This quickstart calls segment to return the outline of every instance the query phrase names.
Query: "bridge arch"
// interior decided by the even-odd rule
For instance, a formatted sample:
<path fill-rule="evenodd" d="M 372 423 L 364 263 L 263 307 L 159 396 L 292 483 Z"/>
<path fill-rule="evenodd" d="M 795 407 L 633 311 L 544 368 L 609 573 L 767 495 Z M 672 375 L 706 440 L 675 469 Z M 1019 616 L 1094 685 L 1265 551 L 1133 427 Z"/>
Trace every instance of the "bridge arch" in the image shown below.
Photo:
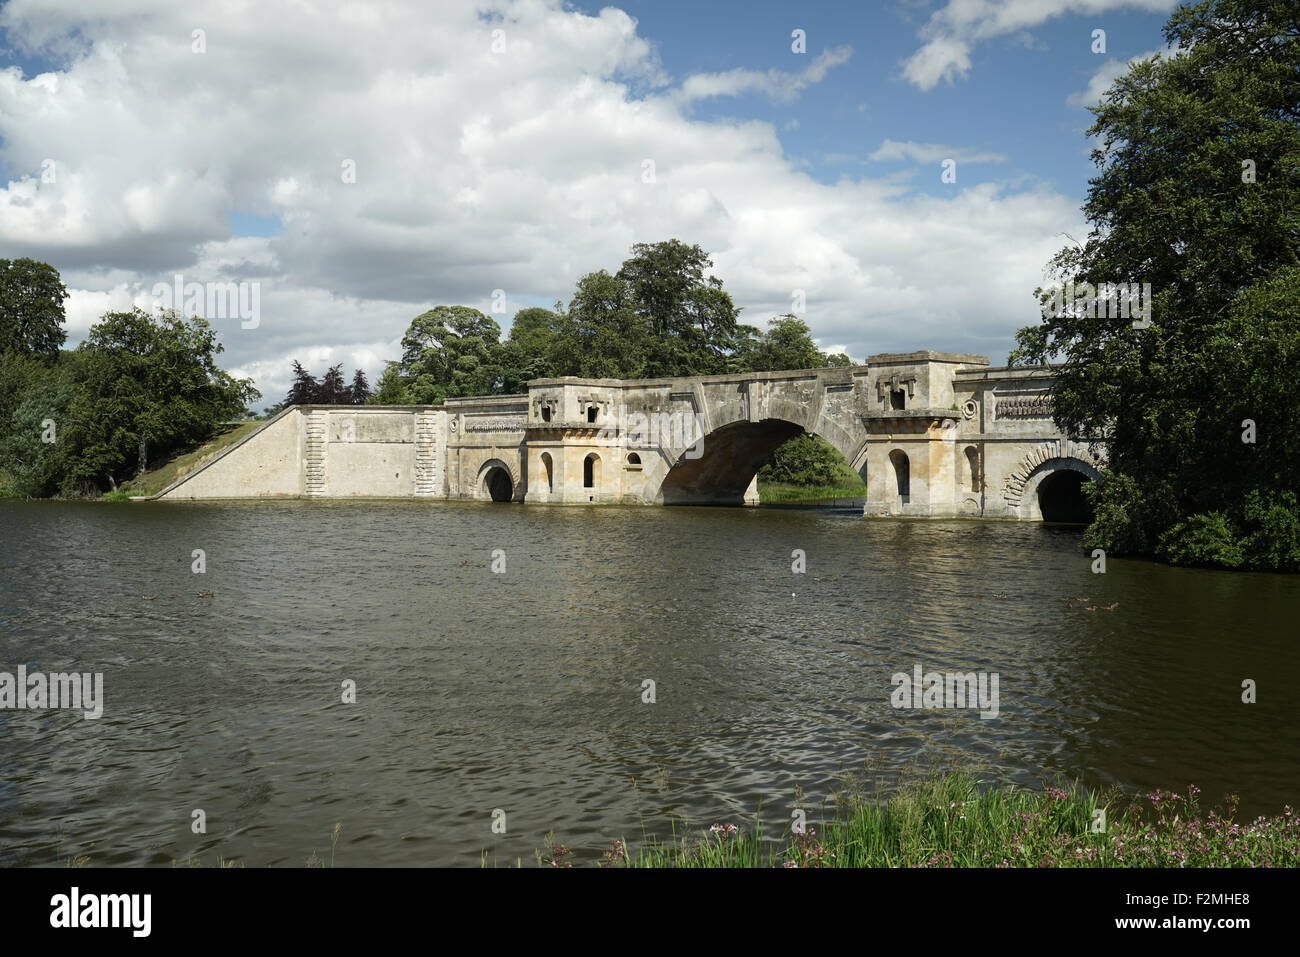
<path fill-rule="evenodd" d="M 1082 491 L 1084 483 L 1100 478 L 1100 471 L 1089 462 L 1070 456 L 1059 456 L 1047 460 L 1036 466 L 1026 478 L 1020 498 L 1018 517 L 1022 519 L 1062 522 L 1090 522 L 1091 515 Z"/>
<path fill-rule="evenodd" d="M 838 441 L 843 438 L 832 430 L 815 431 L 806 427 L 804 423 L 785 418 L 765 418 L 757 421 L 737 420 L 715 427 L 689 448 L 664 451 L 670 463 L 655 497 L 664 504 L 743 505 L 746 491 L 759 470 L 781 444 L 807 431 L 826 440 L 841 453 L 850 466 L 865 470 L 865 457 L 858 448 L 844 449 Z"/>
<path fill-rule="evenodd" d="M 482 464 L 478 472 L 475 487 L 475 499 L 497 502 L 510 502 L 516 498 L 516 492 L 520 487 L 518 474 L 505 462 L 498 458 L 492 458 Z"/>

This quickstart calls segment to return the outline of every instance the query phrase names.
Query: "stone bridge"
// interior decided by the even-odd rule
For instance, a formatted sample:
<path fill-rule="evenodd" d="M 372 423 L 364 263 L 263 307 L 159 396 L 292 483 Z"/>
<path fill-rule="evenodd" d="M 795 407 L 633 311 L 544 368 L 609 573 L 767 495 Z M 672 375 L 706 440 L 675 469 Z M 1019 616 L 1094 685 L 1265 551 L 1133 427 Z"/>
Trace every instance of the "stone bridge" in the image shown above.
<path fill-rule="evenodd" d="M 829 441 L 867 484 L 864 515 L 1076 520 L 1082 517 L 1080 487 L 1104 466 L 1087 447 L 1058 433 L 1051 418 L 1052 369 L 989 367 L 987 357 L 923 351 L 871 356 L 865 365 L 825 369 L 645 380 L 549 379 L 531 381 L 527 395 L 456 398 L 437 406 L 294 406 L 159 493 L 161 499 L 335 497 L 458 499 L 564 504 L 678 504 L 737 505 L 755 501 L 755 473 L 780 443 L 805 431 Z"/>

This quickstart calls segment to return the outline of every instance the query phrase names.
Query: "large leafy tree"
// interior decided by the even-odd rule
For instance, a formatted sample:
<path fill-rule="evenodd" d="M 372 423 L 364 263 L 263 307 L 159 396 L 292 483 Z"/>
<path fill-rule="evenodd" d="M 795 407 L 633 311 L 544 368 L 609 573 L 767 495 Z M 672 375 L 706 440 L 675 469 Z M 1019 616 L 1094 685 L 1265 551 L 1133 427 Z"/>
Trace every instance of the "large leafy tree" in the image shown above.
<path fill-rule="evenodd" d="M 82 382 L 67 408 L 68 423 L 59 425 L 69 444 L 70 466 L 65 479 L 72 485 L 105 484 L 115 487 L 118 481 L 145 470 L 150 458 L 201 443 L 210 437 L 219 424 L 243 413 L 247 402 L 260 397 L 248 379 L 235 379 L 215 365 L 215 356 L 224 350 L 209 324 L 202 318 L 185 319 L 173 310 L 152 316 L 137 308 L 127 312 L 108 312 L 92 328 L 78 350 L 84 363 Z"/>
<path fill-rule="evenodd" d="M 437 404 L 447 397 L 491 394 L 499 391 L 503 380 L 503 371 L 500 364 L 500 326 L 493 320 L 472 307 L 441 305 L 418 316 L 412 322 L 402 340 L 403 353 L 400 370 L 409 399 L 417 404 Z"/>
<path fill-rule="evenodd" d="M 672 239 L 652 244 L 636 243 L 615 277 L 626 285 L 626 304 L 643 320 L 647 339 L 642 372 L 649 376 L 713 374 L 726 371 L 726 358 L 734 346 L 739 311 L 716 277 L 705 273 L 714 264 L 702 247 Z"/>
<path fill-rule="evenodd" d="M 66 411 L 77 391 L 83 375 L 83 356 L 77 352 L 60 351 L 54 361 L 20 353 L 0 354 L 0 469 L 10 492 L 39 498 L 57 491 L 67 466 L 67 442 L 60 440 L 60 428 L 68 422 Z"/>
<path fill-rule="evenodd" d="M 568 308 L 560 319 L 552 353 L 555 374 L 611 378 L 633 378 L 652 374 L 646 363 L 651 344 L 651 330 L 647 319 L 636 307 L 628 281 L 603 270 L 581 277 Z"/>
<path fill-rule="evenodd" d="M 746 326 L 741 328 L 750 333 L 737 351 L 735 363 L 739 371 L 774 371 L 819 368 L 829 366 L 850 364 L 848 358 L 824 353 L 818 349 L 807 323 L 791 313 L 769 320 L 769 328 L 760 335 L 752 335 L 759 330 Z"/>
<path fill-rule="evenodd" d="M 0 353 L 18 352 L 45 357 L 55 357 L 66 338 L 64 327 L 65 318 L 63 302 L 69 296 L 57 271 L 50 265 L 28 258 L 14 260 L 0 259 Z"/>
<path fill-rule="evenodd" d="M 1287 535 L 1300 521 L 1293 494 L 1300 443 L 1300 257 L 1300 7 L 1286 0 L 1205 0 L 1175 10 L 1163 32 L 1176 54 L 1140 62 L 1116 81 L 1093 112 L 1094 161 L 1101 172 L 1092 180 L 1084 211 L 1093 228 L 1085 242 L 1061 249 L 1050 265 L 1060 283 L 1150 283 L 1153 299 L 1150 327 L 1104 309 L 1052 309 L 1041 324 L 1020 330 L 1012 363 L 1063 362 L 1054 395 L 1057 425 L 1071 434 L 1103 440 L 1111 469 L 1092 491 L 1097 514 L 1085 541 L 1119 552 L 1159 553 L 1175 561 L 1300 569 Z"/>

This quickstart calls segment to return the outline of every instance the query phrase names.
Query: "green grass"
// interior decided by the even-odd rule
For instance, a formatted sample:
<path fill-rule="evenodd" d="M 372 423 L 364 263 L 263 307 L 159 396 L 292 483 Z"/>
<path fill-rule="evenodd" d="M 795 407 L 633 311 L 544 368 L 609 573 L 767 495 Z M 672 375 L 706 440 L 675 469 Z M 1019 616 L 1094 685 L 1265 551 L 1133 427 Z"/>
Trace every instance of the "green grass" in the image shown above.
<path fill-rule="evenodd" d="M 1236 800 L 1229 795 L 1223 808 L 1201 812 L 1195 786 L 1184 796 L 1158 791 L 1136 803 L 1116 790 L 1099 797 L 1077 786 L 1029 791 L 1006 786 L 989 786 L 967 772 L 929 776 L 886 797 L 871 799 L 859 792 L 840 796 L 835 813 L 818 824 L 809 812 L 806 833 L 787 832 L 775 841 L 765 839 L 758 821 L 716 824 L 694 836 L 673 834 L 668 840 L 648 835 L 635 850 L 624 840 L 613 840 L 596 863 L 600 866 L 647 867 L 1213 867 L 1256 866 L 1294 867 L 1300 864 L 1300 820 L 1288 805 L 1281 815 L 1244 825 L 1233 821 Z M 548 836 L 549 852 L 537 855 L 542 866 L 571 867 L 574 851 Z M 1105 812 L 1104 830 L 1093 830 L 1097 811 Z"/>
<path fill-rule="evenodd" d="M 263 424 L 263 421 L 225 423 L 219 426 L 214 438 L 196 449 L 180 454 L 113 491 L 103 495 L 102 501 L 123 501 L 132 498 L 156 494 L 173 482 L 192 471 Z"/>
<path fill-rule="evenodd" d="M 865 485 L 860 483 L 856 484 L 846 481 L 832 485 L 807 486 L 778 483 L 767 483 L 760 481 L 758 487 L 760 504 L 809 504 L 844 498 L 865 498 L 867 494 Z"/>

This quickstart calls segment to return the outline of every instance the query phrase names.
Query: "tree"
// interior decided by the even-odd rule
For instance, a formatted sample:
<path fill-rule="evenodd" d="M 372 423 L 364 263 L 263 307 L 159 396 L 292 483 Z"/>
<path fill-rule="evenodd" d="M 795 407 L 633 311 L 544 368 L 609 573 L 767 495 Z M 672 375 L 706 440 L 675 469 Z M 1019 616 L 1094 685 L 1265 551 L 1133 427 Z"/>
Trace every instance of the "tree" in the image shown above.
<path fill-rule="evenodd" d="M 371 389 L 363 370 L 355 369 L 352 382 L 348 390 L 349 397 L 352 404 L 365 404 L 371 395 Z"/>
<path fill-rule="evenodd" d="M 65 316 L 63 302 L 69 295 L 58 273 L 51 265 L 26 258 L 12 260 L 0 259 L 0 353 L 19 352 L 50 358 L 55 357 L 67 337 L 63 327 Z"/>
<path fill-rule="evenodd" d="M 342 363 L 338 363 L 327 370 L 320 383 L 316 401 L 320 404 L 332 405 L 351 404 L 351 397 L 344 379 L 342 371 Z"/>
<path fill-rule="evenodd" d="M 499 363 L 500 327 L 495 321 L 477 310 L 467 306 L 438 306 L 414 318 L 402 340 L 401 372 L 411 399 L 417 404 L 435 404 L 450 396 L 485 395 L 500 391 L 504 373 Z"/>
<path fill-rule="evenodd" d="M 129 312 L 108 312 L 91 329 L 77 351 L 83 355 L 84 376 L 66 411 L 70 461 L 64 484 L 105 483 L 113 487 L 132 472 L 137 475 L 146 469 L 151 453 L 160 454 L 199 444 L 211 437 L 217 425 L 244 412 L 246 403 L 260 396 L 247 379 L 236 380 L 215 365 L 215 356 L 224 350 L 207 321 L 197 317 L 186 320 L 173 310 L 154 317 L 137 308 Z"/>
<path fill-rule="evenodd" d="M 401 363 L 396 361 L 388 361 L 375 390 L 368 399 L 369 404 L 392 405 L 403 405 L 416 404 L 410 393 L 406 380 L 402 373 Z"/>
<path fill-rule="evenodd" d="M 290 390 L 284 403 L 288 405 L 301 405 L 314 404 L 320 401 L 320 385 L 312 374 L 302 366 L 298 360 L 293 360 L 293 379 Z"/>
<path fill-rule="evenodd" d="M 769 328 L 756 340 L 747 340 L 745 354 L 740 357 L 744 371 L 772 371 L 821 368 L 831 364 L 828 356 L 817 349 L 808 326 L 803 320 L 792 314 L 787 314 L 769 320 Z"/>
<path fill-rule="evenodd" d="M 1175 10 L 1163 32 L 1177 54 L 1137 63 L 1116 81 L 1093 112 L 1094 160 L 1101 173 L 1092 179 L 1084 211 L 1093 228 L 1084 244 L 1064 247 L 1049 264 L 1052 275 L 1077 284 L 1149 283 L 1153 295 L 1150 327 L 1107 308 L 1052 309 L 1040 324 L 1020 330 L 1012 364 L 1062 360 L 1054 396 L 1056 424 L 1069 434 L 1094 439 L 1108 448 L 1109 472 L 1091 488 L 1096 517 L 1084 542 L 1118 552 L 1157 553 L 1172 561 L 1232 564 L 1239 553 L 1243 567 L 1295 567 L 1287 542 L 1257 543 L 1249 556 L 1232 543 L 1259 535 L 1284 535 L 1297 523 L 1276 518 L 1288 510 L 1300 443 L 1296 383 L 1300 373 L 1300 87 L 1300 17 L 1293 3 L 1204 0 Z M 1254 441 L 1246 441 L 1246 421 L 1254 423 Z"/>
<path fill-rule="evenodd" d="M 629 282 L 600 269 L 581 278 L 567 310 L 560 319 L 553 352 L 554 374 L 604 378 L 632 378 L 650 374 L 647 368 L 650 334 L 648 321 L 635 307 Z"/>
<path fill-rule="evenodd" d="M 808 486 L 828 486 L 848 480 L 844 474 L 847 470 L 842 457 L 829 443 L 817 436 L 802 434 L 783 443 L 758 473 L 761 481 Z"/>
<path fill-rule="evenodd" d="M 714 263 L 699 245 L 687 245 L 676 239 L 651 244 L 637 243 L 632 248 L 632 256 L 623 263 L 616 278 L 626 284 L 626 303 L 644 320 L 647 346 L 643 364 L 645 376 L 663 376 L 710 374 L 726 371 L 726 358 L 733 348 L 739 311 L 716 277 L 704 274 Z"/>
<path fill-rule="evenodd" d="M 0 471 L 7 475 L 9 492 L 31 497 L 47 496 L 57 491 L 67 467 L 66 429 L 69 421 L 67 410 L 83 378 L 83 356 L 76 352 L 59 351 L 54 361 L 21 353 L 0 354 Z"/>

